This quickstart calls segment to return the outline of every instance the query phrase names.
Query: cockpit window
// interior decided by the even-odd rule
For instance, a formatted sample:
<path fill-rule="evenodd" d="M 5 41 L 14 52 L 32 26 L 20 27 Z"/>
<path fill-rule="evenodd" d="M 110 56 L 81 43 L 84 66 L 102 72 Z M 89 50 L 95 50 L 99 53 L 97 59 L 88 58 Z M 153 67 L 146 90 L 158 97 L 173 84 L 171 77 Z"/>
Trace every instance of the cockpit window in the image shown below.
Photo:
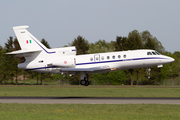
<path fill-rule="evenodd" d="M 147 55 L 162 55 L 156 51 L 151 51 L 153 52 L 147 52 Z"/>
<path fill-rule="evenodd" d="M 152 53 L 151 52 L 147 52 L 147 55 L 152 55 Z"/>
<path fill-rule="evenodd" d="M 154 52 L 151 53 L 154 55 L 156 55 L 156 53 Z"/>
<path fill-rule="evenodd" d="M 157 55 L 161 55 L 159 52 L 155 51 Z"/>

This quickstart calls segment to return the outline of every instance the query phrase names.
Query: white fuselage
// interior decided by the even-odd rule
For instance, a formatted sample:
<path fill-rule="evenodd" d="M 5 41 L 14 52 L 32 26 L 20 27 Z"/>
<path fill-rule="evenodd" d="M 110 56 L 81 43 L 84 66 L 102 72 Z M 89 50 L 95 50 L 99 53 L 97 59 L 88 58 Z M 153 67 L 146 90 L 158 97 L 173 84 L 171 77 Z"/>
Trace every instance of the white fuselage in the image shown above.
<path fill-rule="evenodd" d="M 157 54 L 157 53 L 153 55 L 153 54 L 148 55 L 148 52 L 156 52 L 153 50 L 135 50 L 123 51 L 115 52 L 101 53 L 91 54 L 79 55 L 75 55 L 75 53 L 71 54 L 68 54 L 68 52 L 63 53 L 63 51 L 57 51 L 61 49 L 52 49 L 55 50 L 55 53 L 49 54 L 43 51 L 41 51 L 45 53 L 39 53 L 39 54 L 36 58 L 38 59 L 31 60 L 31 61 L 19 64 L 18 67 L 21 69 L 27 69 L 40 72 L 51 73 L 62 73 L 60 68 L 71 68 L 75 69 L 82 68 L 91 68 L 107 66 L 111 70 L 129 69 L 146 67 L 155 66 L 166 64 L 171 62 L 175 60 L 174 59 L 170 57 L 162 55 Z M 73 65 L 66 66 L 70 61 Z M 73 50 L 73 47 L 68 47 L 70 48 L 69 52 Z M 60 67 L 56 65 L 61 64 Z M 59 64 L 58 61 L 62 61 Z M 102 70 L 98 72 L 103 72 L 103 70 Z M 93 73 L 93 71 L 92 71 L 88 73 Z M 71 73 L 76 73 L 74 72 L 68 72 Z"/>

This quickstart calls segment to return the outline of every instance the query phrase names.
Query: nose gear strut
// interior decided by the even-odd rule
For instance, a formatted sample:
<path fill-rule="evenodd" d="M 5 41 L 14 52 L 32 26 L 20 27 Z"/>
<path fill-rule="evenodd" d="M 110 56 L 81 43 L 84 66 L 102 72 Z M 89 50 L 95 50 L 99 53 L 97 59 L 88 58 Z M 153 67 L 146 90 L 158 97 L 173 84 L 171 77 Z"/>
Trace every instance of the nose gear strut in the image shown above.
<path fill-rule="evenodd" d="M 149 80 L 150 78 L 150 76 L 151 68 L 147 68 L 146 73 L 147 71 L 148 77 Z"/>

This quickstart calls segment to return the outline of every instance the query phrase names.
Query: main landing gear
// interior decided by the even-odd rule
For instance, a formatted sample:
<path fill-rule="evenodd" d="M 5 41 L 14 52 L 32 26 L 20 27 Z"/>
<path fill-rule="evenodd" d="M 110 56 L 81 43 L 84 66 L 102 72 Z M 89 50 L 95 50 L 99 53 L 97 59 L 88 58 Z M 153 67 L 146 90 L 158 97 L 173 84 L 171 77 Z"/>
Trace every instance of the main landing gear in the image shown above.
<path fill-rule="evenodd" d="M 83 85 L 88 86 L 89 84 L 88 78 L 88 74 L 85 74 L 85 72 L 81 72 L 80 75 L 81 83 L 80 81 L 81 85 Z"/>

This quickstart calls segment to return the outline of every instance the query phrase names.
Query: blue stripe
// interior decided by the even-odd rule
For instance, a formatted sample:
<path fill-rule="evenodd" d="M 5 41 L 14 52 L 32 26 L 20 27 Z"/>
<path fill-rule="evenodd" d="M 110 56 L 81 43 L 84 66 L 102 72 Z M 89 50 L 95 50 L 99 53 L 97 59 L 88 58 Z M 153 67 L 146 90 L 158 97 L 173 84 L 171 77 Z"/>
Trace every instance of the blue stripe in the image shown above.
<path fill-rule="evenodd" d="M 127 61 L 140 60 L 153 59 L 166 59 L 168 58 L 154 57 L 149 57 L 145 58 L 141 58 L 127 59 L 117 60 L 105 61 L 95 62 L 83 63 L 79 63 L 75 65 L 84 65 L 93 64 L 106 63 L 116 62 Z M 26 69 L 29 70 L 36 70 L 40 69 L 53 68 L 59 68 L 56 66 L 51 66 L 47 67 L 42 67 L 38 68 Z"/>
<path fill-rule="evenodd" d="M 145 58 L 141 58 L 127 59 L 118 60 L 104 61 L 93 62 L 85 63 L 79 63 L 75 65 L 82 65 L 93 64 L 106 63 L 117 62 L 124 61 L 128 61 L 139 60 L 152 59 L 165 59 L 167 58 L 153 57 L 149 57 Z"/>
<path fill-rule="evenodd" d="M 44 48 L 34 39 L 33 39 L 34 38 L 30 36 L 41 48 L 47 53 L 49 54 L 56 53 L 55 51 L 53 52 L 49 52 Z"/>

